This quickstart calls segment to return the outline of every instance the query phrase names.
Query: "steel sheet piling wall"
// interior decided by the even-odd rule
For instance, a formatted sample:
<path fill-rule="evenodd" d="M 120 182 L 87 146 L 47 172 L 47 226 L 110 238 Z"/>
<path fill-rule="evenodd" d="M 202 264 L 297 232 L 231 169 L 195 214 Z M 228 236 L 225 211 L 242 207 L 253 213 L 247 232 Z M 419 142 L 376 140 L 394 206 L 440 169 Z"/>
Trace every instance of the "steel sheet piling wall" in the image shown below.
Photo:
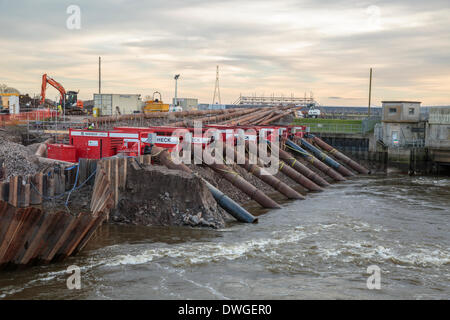
<path fill-rule="evenodd" d="M 4 201 L 0 201 L 0 269 L 9 268 L 15 268 L 19 266 L 41 263 L 48 263 L 68 256 L 76 249 L 78 244 L 84 240 L 85 234 L 94 230 L 93 226 L 90 222 L 99 220 L 102 221 L 107 217 L 105 213 L 94 216 L 87 212 L 74 216 L 64 211 L 49 213 L 33 207 L 23 208 L 17 208 Z"/>

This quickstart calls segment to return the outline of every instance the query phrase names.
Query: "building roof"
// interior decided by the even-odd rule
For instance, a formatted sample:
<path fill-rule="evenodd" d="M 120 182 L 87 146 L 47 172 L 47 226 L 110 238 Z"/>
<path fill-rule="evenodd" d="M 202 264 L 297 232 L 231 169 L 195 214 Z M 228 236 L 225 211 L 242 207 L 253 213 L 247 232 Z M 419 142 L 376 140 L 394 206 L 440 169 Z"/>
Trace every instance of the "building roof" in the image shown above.
<path fill-rule="evenodd" d="M 417 103 L 421 104 L 423 102 L 417 101 L 382 101 L 382 103 Z"/>

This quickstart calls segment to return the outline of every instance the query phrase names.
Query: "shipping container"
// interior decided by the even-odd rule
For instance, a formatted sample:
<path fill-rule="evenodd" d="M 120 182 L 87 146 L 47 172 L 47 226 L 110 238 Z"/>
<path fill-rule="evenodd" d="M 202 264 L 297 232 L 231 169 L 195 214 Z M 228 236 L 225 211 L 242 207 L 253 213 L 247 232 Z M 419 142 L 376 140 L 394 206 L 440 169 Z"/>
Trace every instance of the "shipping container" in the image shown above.
<path fill-rule="evenodd" d="M 139 94 L 94 94 L 94 108 L 98 108 L 100 111 L 100 115 L 105 116 L 129 114 L 132 114 L 136 112 L 140 112 L 142 107 L 142 101 Z"/>

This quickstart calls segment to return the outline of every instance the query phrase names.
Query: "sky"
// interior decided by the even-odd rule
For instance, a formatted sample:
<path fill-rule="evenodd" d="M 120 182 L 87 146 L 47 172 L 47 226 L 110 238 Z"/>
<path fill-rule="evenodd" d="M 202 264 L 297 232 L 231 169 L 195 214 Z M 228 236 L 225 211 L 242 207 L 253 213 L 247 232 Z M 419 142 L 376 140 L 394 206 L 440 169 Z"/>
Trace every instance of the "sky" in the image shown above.
<path fill-rule="evenodd" d="M 158 91 L 162 93 L 162 99 L 167 102 L 172 101 L 175 86 L 174 75 L 181 74 L 178 84 L 178 97 L 198 98 L 200 103 L 212 103 L 215 85 L 216 67 L 219 64 L 221 103 L 233 103 L 242 95 L 293 95 L 301 97 L 312 92 L 316 100 L 323 105 L 365 106 L 368 102 L 369 69 L 373 68 L 372 105 L 379 106 L 383 100 L 419 100 L 425 105 L 450 105 L 450 2 L 446 0 L 382 0 L 378 1 L 328 0 L 219 1 L 213 0 L 111 0 L 107 1 L 45 0 L 0 0 L 0 82 L 16 88 L 23 94 L 40 95 L 41 75 L 46 73 L 64 86 L 68 90 L 80 90 L 80 99 L 91 99 L 98 90 L 98 57 L 102 56 L 102 93 L 140 94 L 144 97 Z M 58 92 L 52 88 L 46 90 L 49 98 L 57 97 Z"/>

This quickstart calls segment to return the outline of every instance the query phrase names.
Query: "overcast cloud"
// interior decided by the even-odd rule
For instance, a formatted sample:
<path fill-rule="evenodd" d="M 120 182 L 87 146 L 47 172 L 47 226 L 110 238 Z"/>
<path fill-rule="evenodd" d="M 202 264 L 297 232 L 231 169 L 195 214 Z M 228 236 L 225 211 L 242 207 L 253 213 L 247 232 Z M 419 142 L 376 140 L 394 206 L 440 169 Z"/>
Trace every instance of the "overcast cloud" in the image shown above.
<path fill-rule="evenodd" d="M 41 75 L 45 72 L 71 90 L 80 90 L 81 99 L 90 99 L 98 89 L 98 56 L 102 56 L 103 93 L 138 93 L 144 96 L 159 90 L 167 102 L 174 96 L 174 74 L 181 73 L 178 96 L 199 98 L 200 102 L 210 103 L 213 95 L 216 65 L 220 65 L 220 80 L 222 103 L 232 103 L 239 95 L 266 94 L 302 95 L 312 91 L 319 102 L 325 105 L 365 105 L 367 101 L 369 68 L 374 67 L 374 105 L 385 99 L 415 99 L 429 105 L 450 104 L 450 5 L 448 0 L 356 1 L 290 1 L 286 0 L 270 1 L 155 0 L 65 1 L 0 0 L 0 82 L 19 89 L 22 93 L 39 94 Z M 81 30 L 69 30 L 66 26 L 67 15 L 66 10 L 69 5 L 78 5 L 81 9 Z M 57 91 L 51 88 L 48 95 L 57 97 Z"/>

